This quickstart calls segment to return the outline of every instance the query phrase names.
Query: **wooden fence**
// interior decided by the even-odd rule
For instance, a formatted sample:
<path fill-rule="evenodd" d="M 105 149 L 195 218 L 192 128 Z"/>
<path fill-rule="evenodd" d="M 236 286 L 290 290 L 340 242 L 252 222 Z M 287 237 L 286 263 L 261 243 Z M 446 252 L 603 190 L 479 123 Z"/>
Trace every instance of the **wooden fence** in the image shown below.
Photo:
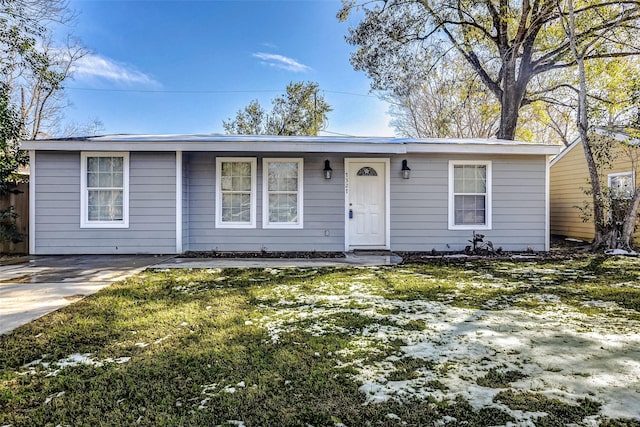
<path fill-rule="evenodd" d="M 29 183 L 21 183 L 17 185 L 17 190 L 21 193 L 15 194 L 10 194 L 0 197 L 0 210 L 9 206 L 14 206 L 17 214 L 16 224 L 19 230 L 23 235 L 23 241 L 18 243 L 4 242 L 0 242 L 0 253 L 7 254 L 27 254 L 29 249 L 28 241 L 29 225 Z"/>

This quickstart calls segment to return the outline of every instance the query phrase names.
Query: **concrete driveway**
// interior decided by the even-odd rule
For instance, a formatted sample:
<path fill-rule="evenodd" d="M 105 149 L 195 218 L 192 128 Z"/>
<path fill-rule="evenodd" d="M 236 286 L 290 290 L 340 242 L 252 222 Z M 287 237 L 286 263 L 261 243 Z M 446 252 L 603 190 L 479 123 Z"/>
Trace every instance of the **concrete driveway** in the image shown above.
<path fill-rule="evenodd" d="M 402 258 L 391 255 L 374 255 L 348 254 L 343 258 L 321 259 L 246 259 L 182 258 L 173 256 L 137 255 L 31 256 L 0 262 L 0 334 L 4 334 L 43 315 L 56 310 L 93 293 L 109 285 L 139 272 L 150 266 L 167 268 L 251 267 L 255 268 L 274 267 L 307 267 L 387 265 L 400 263 Z"/>
<path fill-rule="evenodd" d="M 31 256 L 0 262 L 0 335 L 8 332 L 43 315 L 56 310 L 93 293 L 117 281 L 132 275 L 152 265 L 167 261 L 171 256 L 138 255 L 134 256 L 118 255 L 95 255 L 91 256 Z"/>

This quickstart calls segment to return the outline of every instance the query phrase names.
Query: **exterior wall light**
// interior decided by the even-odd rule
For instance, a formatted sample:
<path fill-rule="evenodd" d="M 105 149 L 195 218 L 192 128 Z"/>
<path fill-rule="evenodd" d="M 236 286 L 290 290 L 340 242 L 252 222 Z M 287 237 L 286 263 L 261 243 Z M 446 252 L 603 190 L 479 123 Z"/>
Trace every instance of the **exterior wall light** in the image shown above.
<path fill-rule="evenodd" d="M 410 173 L 411 169 L 408 166 L 407 161 L 406 159 L 402 161 L 402 168 L 401 170 L 403 179 L 409 179 L 410 177 Z"/>
<path fill-rule="evenodd" d="M 329 160 L 325 160 L 325 165 L 323 171 L 325 180 L 326 179 L 331 179 L 332 175 L 332 169 L 330 166 L 330 162 Z"/>

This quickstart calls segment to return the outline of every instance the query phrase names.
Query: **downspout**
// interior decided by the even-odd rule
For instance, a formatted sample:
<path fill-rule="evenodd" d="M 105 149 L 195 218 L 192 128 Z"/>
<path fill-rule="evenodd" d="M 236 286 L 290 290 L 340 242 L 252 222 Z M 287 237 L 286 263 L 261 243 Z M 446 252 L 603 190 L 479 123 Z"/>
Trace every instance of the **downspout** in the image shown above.
<path fill-rule="evenodd" d="M 36 177 L 36 150 L 29 150 L 29 165 L 30 169 L 29 182 L 29 225 L 28 223 L 29 255 L 36 255 Z"/>
<path fill-rule="evenodd" d="M 550 160 L 551 160 L 549 155 L 546 155 L 545 158 L 545 251 L 548 252 L 550 251 Z"/>
<path fill-rule="evenodd" d="M 176 173 L 175 185 L 176 187 L 175 191 L 176 197 L 176 211 L 175 215 L 176 221 L 176 238 L 175 236 L 176 247 L 175 252 L 180 255 L 183 251 L 183 235 L 182 212 L 183 192 L 182 183 L 183 179 L 182 162 L 182 151 L 175 151 L 176 167 L 175 173 Z"/>

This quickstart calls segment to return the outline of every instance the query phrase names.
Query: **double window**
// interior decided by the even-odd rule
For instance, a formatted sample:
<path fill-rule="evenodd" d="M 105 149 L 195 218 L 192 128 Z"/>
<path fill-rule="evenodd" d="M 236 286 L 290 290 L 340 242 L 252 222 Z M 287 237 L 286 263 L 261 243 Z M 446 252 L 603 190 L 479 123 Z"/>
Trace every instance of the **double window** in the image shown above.
<path fill-rule="evenodd" d="M 449 161 L 449 229 L 491 229 L 491 161 Z"/>
<path fill-rule="evenodd" d="M 95 152 L 97 153 L 83 152 L 81 156 L 81 228 L 125 228 L 129 226 L 129 184 L 129 153 Z"/>
<path fill-rule="evenodd" d="M 256 228 L 256 211 L 257 189 L 256 176 L 257 162 L 255 158 L 220 158 L 216 159 L 216 228 Z M 264 159 L 262 189 L 263 199 L 262 214 L 262 228 L 303 228 L 302 218 L 303 196 L 302 191 L 303 159 Z"/>

